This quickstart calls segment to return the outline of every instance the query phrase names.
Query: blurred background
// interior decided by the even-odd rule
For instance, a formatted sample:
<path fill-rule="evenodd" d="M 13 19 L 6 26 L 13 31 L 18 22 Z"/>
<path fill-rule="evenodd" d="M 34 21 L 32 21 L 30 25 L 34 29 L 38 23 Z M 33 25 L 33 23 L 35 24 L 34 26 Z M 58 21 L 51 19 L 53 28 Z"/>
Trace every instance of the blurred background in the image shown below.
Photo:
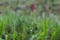
<path fill-rule="evenodd" d="M 17 11 L 20 15 L 20 12 L 25 11 L 29 12 L 30 11 L 31 11 L 30 7 L 33 3 L 34 7 L 33 10 L 37 11 L 38 13 L 35 13 L 38 14 L 39 12 L 40 15 L 40 12 L 44 11 L 48 13 L 59 14 L 60 8 L 60 0 L 55 1 L 57 0 L 0 0 L 0 12 L 8 11 L 8 10 L 16 13 Z"/>
<path fill-rule="evenodd" d="M 0 0 L 0 40 L 60 40 L 60 0 Z"/>

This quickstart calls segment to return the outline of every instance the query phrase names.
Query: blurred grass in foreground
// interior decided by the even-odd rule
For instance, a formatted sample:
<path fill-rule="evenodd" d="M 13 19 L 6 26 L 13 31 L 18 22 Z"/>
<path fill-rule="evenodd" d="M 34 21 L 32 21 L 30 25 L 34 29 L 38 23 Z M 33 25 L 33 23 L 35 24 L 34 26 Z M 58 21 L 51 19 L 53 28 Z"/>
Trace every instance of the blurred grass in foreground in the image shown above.
<path fill-rule="evenodd" d="M 42 16 L 38 16 L 38 17 L 34 15 L 30 15 L 30 16 L 23 14 L 20 15 L 16 14 L 10 13 L 6 15 L 5 14 L 1 14 L 0 17 L 0 38 L 3 39 L 1 38 L 4 33 L 5 37 L 5 40 L 60 40 L 59 36 L 60 38 L 60 24 L 58 19 L 55 15 L 55 18 L 54 15 L 50 15 L 50 16 L 45 18 L 44 13 Z"/>

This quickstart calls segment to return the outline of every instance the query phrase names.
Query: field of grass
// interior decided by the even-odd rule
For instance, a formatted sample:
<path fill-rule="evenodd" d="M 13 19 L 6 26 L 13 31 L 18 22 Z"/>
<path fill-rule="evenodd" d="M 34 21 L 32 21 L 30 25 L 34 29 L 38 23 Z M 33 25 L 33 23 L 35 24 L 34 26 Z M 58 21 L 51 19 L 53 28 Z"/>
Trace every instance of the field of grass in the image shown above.
<path fill-rule="evenodd" d="M 50 16 L 45 18 L 44 14 L 42 14 L 42 16 L 35 17 L 37 16 L 33 15 L 30 15 L 30 16 L 23 14 L 20 15 L 11 13 L 9 14 L 5 15 L 7 14 L 1 14 L 0 17 L 0 39 L 3 40 L 1 39 L 8 40 L 60 40 L 59 36 L 60 38 L 60 24 L 58 19 L 55 15 L 55 18 L 54 15 L 50 15 Z"/>
<path fill-rule="evenodd" d="M 32 1 L 28 0 L 27 1 L 15 0 L 2 0 L 4 1 L 0 0 L 0 40 L 60 40 L 60 21 L 58 16 L 56 15 L 54 15 L 54 13 L 58 13 L 54 11 L 53 13 L 51 8 L 51 10 L 47 10 L 47 7 L 49 9 L 46 5 L 47 4 L 44 4 L 44 0 L 41 1 L 37 0 L 39 1 L 30 0 Z M 29 4 L 34 3 L 32 4 L 36 6 L 33 6 L 32 10 L 30 6 L 32 6 Z M 51 4 L 48 0 L 48 4 L 50 4 L 47 6 L 51 6 L 52 2 Z M 45 5 L 45 8 L 46 8 L 45 10 L 43 6 Z M 55 9 L 55 6 L 54 7 Z"/>

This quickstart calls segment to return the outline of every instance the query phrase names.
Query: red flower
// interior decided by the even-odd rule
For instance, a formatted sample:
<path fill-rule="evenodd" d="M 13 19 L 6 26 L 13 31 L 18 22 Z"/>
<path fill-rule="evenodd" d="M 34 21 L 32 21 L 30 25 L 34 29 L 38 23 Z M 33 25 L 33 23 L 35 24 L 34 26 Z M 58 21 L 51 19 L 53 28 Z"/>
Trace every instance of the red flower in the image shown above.
<path fill-rule="evenodd" d="M 35 9 L 36 8 L 34 4 L 30 4 L 30 8 L 33 12 Z"/>

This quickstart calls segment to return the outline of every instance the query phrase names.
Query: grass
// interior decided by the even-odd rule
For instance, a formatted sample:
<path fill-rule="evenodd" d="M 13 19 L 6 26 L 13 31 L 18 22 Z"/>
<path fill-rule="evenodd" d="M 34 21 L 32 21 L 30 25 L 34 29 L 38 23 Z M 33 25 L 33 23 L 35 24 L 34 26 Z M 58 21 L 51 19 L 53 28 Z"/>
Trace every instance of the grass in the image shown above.
<path fill-rule="evenodd" d="M 6 38 L 4 39 L 7 40 L 60 40 L 59 36 L 60 38 L 60 33 L 59 35 L 60 31 L 59 33 L 60 29 L 60 25 L 58 21 L 58 18 L 56 21 L 56 17 L 51 16 L 49 17 L 44 18 L 44 15 L 40 16 L 39 15 L 39 19 L 35 18 L 37 17 L 33 15 L 27 16 L 29 15 L 25 15 L 21 14 L 23 15 L 19 15 L 11 13 L 6 15 L 5 14 L 1 14 L 0 21 L 0 37 L 2 40 L 1 36 L 2 38 L 2 34 L 4 34 Z"/>
<path fill-rule="evenodd" d="M 14 1 L 14 0 L 11 0 L 9 1 L 9 0 L 3 0 L 3 2 L 2 2 L 4 5 L 0 6 L 0 12 L 2 11 L 2 13 L 0 13 L 0 40 L 3 40 L 4 39 L 4 40 L 60 40 L 59 36 L 60 37 L 60 21 L 59 21 L 59 17 L 58 16 L 55 16 L 52 14 L 51 15 L 49 14 L 49 16 L 48 17 L 45 15 L 45 13 L 38 14 L 41 12 L 43 3 L 44 4 L 44 0 L 42 0 L 41 2 L 39 1 L 39 3 L 36 3 L 36 6 L 37 7 L 36 10 L 34 12 L 31 12 L 31 10 L 29 9 L 29 7 L 27 7 L 27 6 L 29 6 L 29 4 L 34 3 L 35 4 L 36 1 L 33 0 L 29 0 L 25 2 L 24 5 L 26 5 L 26 10 L 22 10 L 21 14 L 19 14 L 19 11 L 21 11 L 21 9 L 18 11 L 17 12 L 14 11 L 16 7 L 19 7 L 20 6 L 20 4 L 23 4 L 23 1 L 21 2 L 21 0 L 20 1 L 19 0 L 18 1 L 16 0 Z M 50 1 L 49 1 L 49 4 L 48 4 L 49 6 L 51 5 L 52 6 L 52 8 L 56 7 L 56 5 L 54 7 L 52 6 L 52 3 L 50 4 Z M 10 3 L 10 4 L 6 4 L 6 3 Z M 38 2 L 38 1 L 37 1 Z M 11 2 L 11 3 L 10 2 Z M 20 2 L 21 2 L 21 3 Z M 18 4 L 18 5 L 17 5 Z M 48 15 L 48 14 L 47 15 Z"/>

